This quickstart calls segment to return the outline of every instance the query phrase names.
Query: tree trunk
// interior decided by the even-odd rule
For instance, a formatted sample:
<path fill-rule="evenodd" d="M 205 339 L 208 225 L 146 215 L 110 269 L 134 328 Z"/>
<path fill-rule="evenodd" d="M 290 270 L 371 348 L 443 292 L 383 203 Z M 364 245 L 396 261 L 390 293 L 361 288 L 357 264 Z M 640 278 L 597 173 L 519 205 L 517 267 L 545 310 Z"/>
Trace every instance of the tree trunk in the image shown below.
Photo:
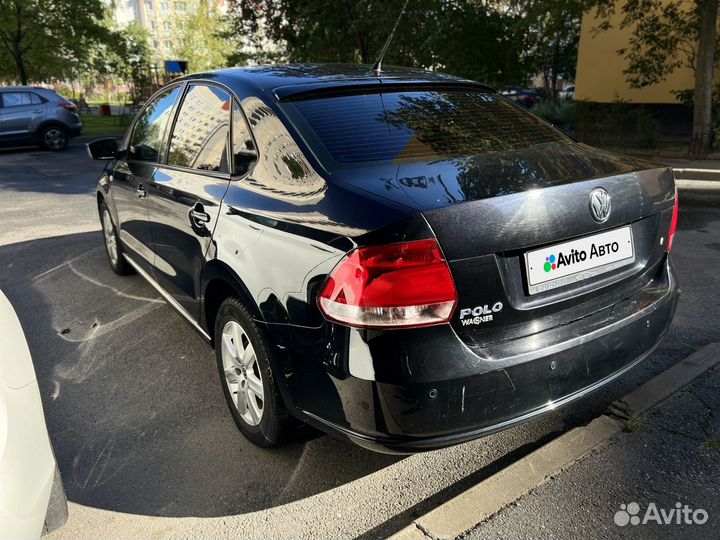
<path fill-rule="evenodd" d="M 694 101 L 692 138 L 690 148 L 690 154 L 694 157 L 701 157 L 706 155 L 711 151 L 712 119 L 712 97 L 714 62 L 716 43 L 718 7 L 718 0 L 697 0 L 697 8 L 700 21 L 700 28 L 697 59 L 696 60 Z"/>
<path fill-rule="evenodd" d="M 13 57 L 15 61 L 18 74 L 21 84 L 24 86 L 28 85 L 27 75 L 22 52 L 19 48 L 19 46 L 16 46 L 13 52 Z"/>

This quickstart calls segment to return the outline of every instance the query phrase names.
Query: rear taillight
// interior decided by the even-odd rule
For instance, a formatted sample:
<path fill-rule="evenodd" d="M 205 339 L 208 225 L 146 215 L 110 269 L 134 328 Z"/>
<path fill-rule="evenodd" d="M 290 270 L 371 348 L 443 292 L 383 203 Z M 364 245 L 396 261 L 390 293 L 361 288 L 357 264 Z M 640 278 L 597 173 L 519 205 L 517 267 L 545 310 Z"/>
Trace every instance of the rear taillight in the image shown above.
<path fill-rule="evenodd" d="M 77 108 L 74 104 L 66 102 L 59 102 L 57 106 L 58 108 L 62 108 L 67 110 L 73 113 L 77 113 Z"/>
<path fill-rule="evenodd" d="M 457 294 L 449 267 L 435 239 L 416 241 L 358 248 L 347 254 L 334 269 L 322 288 L 318 300 L 319 306 L 326 319 L 355 327 L 376 328 L 416 327 L 439 324 L 448 322 L 457 304 Z"/>
<path fill-rule="evenodd" d="M 676 188 L 675 197 L 675 201 L 673 209 L 672 217 L 668 234 L 668 239 L 666 247 L 666 252 L 670 252 L 672 245 L 677 226 L 679 206 L 679 202 L 677 189 Z"/>

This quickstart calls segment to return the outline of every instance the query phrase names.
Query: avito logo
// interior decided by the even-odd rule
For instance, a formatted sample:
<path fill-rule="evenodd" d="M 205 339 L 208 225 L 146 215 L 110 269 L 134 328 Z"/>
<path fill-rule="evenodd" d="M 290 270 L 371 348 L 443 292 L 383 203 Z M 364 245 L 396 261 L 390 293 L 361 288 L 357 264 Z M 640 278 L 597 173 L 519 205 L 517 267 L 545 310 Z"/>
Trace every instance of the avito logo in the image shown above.
<path fill-rule="evenodd" d="M 556 258 L 554 254 L 549 255 L 551 256 L 546 257 L 546 261 L 544 264 L 544 268 L 545 272 L 549 272 L 552 270 L 556 269 L 557 265 L 556 264 Z"/>
<path fill-rule="evenodd" d="M 550 272 L 561 267 L 585 261 L 586 260 L 600 257 L 614 253 L 619 252 L 619 246 L 618 242 L 609 242 L 611 243 L 597 245 L 593 243 L 589 251 L 572 249 L 569 253 L 565 254 L 560 252 L 557 257 L 553 254 L 547 256 L 543 267 L 545 272 Z"/>

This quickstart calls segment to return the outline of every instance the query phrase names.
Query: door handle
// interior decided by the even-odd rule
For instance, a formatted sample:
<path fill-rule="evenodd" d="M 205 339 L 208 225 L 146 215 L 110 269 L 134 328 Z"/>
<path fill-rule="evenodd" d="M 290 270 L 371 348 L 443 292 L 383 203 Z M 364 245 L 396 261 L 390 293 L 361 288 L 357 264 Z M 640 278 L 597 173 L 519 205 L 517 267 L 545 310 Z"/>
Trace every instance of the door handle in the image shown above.
<path fill-rule="evenodd" d="M 139 184 L 135 192 L 140 199 L 145 198 L 147 194 L 142 184 Z"/>
<path fill-rule="evenodd" d="M 210 234 L 205 224 L 210 223 L 210 215 L 206 212 L 205 212 L 203 204 L 198 202 L 189 210 L 188 214 L 191 226 L 196 233 L 202 236 L 206 236 Z"/>
<path fill-rule="evenodd" d="M 44 112 L 43 109 L 37 109 L 33 111 L 33 114 L 40 114 Z"/>
<path fill-rule="evenodd" d="M 195 223 L 202 224 L 208 223 L 210 221 L 210 217 L 207 213 L 193 209 L 189 213 L 190 217 Z"/>

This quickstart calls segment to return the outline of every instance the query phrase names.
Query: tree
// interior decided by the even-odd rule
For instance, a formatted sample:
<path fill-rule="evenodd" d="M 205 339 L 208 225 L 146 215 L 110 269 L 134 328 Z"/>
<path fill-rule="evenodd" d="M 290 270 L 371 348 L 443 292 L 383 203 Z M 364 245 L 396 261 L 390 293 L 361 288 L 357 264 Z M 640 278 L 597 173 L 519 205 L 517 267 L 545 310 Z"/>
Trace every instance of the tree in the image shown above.
<path fill-rule="evenodd" d="M 630 86 L 638 88 L 658 83 L 681 67 L 686 67 L 694 71 L 693 112 L 693 126 L 690 153 L 695 156 L 705 155 L 711 150 L 712 132 L 712 83 L 717 44 L 718 0 L 695 0 L 688 2 L 681 0 L 662 1 L 658 0 L 624 0 L 624 4 L 618 4 L 623 17 L 619 27 L 632 29 L 629 46 L 618 51 L 628 60 L 628 66 L 625 73 Z M 598 16 L 607 18 L 616 12 L 616 4 L 599 1 L 597 8 Z M 609 29 L 611 23 L 604 21 L 597 30 Z"/>
<path fill-rule="evenodd" d="M 339 0 L 335 2 L 319 2 L 315 0 L 231 0 L 229 12 L 229 39 L 236 45 L 230 61 L 273 61 L 280 55 L 292 62 L 337 62 L 371 64 L 375 61 L 404 4 L 404 0 Z M 501 0 L 411 0 L 383 63 L 445 70 L 457 75 L 473 78 L 492 84 L 504 84 L 523 81 L 528 75 L 521 52 L 525 44 L 520 12 L 507 9 L 508 3 Z M 261 42 L 269 40 L 279 44 L 275 57 L 268 58 Z"/>
<path fill-rule="evenodd" d="M 63 77 L 86 60 L 92 44 L 107 38 L 109 34 L 102 24 L 104 6 L 101 0 L 0 0 L 0 76 L 18 80 L 25 85 L 30 80 L 40 80 L 52 77 Z"/>
<path fill-rule="evenodd" d="M 122 31 L 117 33 L 120 37 L 117 55 L 121 61 L 116 64 L 120 69 L 121 76 L 130 84 L 132 99 L 138 99 L 142 97 L 143 91 L 149 82 L 149 76 L 151 52 L 148 43 L 148 32 L 141 28 L 135 21 Z"/>
<path fill-rule="evenodd" d="M 227 43 L 223 37 L 224 31 L 224 20 L 218 12 L 216 2 L 207 0 L 200 0 L 194 12 L 183 17 L 178 21 L 176 29 L 178 40 L 177 44 L 173 49 L 173 53 L 179 59 L 188 61 L 189 69 L 194 72 L 220 68 L 225 66 Z"/>
<path fill-rule="evenodd" d="M 543 74 L 546 90 L 555 98 L 557 94 L 557 82 L 559 78 L 574 79 L 577 62 L 577 55 L 581 21 L 587 4 L 582 0 L 532 0 L 528 2 L 521 2 L 518 7 L 523 10 L 523 15 L 520 19 L 520 24 L 526 27 L 526 42 L 525 54 L 529 70 Z"/>

